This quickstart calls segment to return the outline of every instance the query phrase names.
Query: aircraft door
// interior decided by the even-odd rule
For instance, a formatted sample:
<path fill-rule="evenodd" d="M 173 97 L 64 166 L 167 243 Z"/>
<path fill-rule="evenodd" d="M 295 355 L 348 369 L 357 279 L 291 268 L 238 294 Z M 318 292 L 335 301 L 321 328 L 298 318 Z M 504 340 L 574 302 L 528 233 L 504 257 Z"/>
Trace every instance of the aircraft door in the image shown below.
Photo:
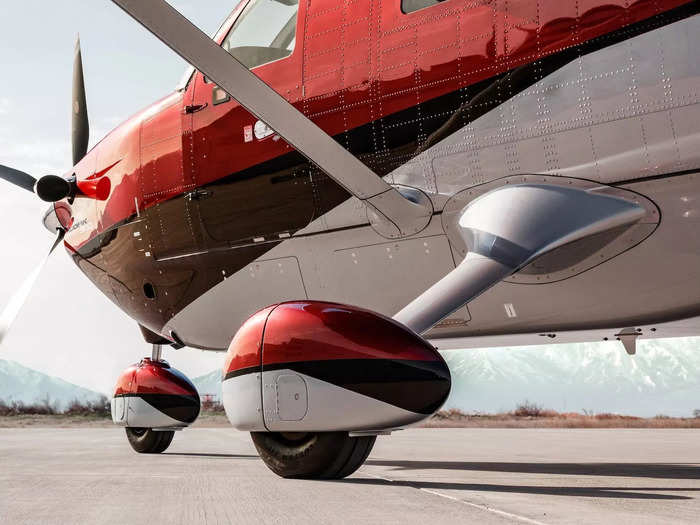
<path fill-rule="evenodd" d="M 308 162 L 278 136 L 263 122 L 242 107 L 218 86 L 197 72 L 190 84 L 191 98 L 183 110 L 189 119 L 189 131 L 185 139 L 186 165 L 197 187 L 188 197 L 198 206 L 208 245 L 236 246 L 282 239 L 308 224 L 314 216 L 314 198 Z M 250 0 L 241 11 L 228 34 L 222 37 L 222 46 L 248 66 L 270 86 L 292 103 L 300 102 L 301 49 L 296 49 L 299 4 L 294 0 Z"/>

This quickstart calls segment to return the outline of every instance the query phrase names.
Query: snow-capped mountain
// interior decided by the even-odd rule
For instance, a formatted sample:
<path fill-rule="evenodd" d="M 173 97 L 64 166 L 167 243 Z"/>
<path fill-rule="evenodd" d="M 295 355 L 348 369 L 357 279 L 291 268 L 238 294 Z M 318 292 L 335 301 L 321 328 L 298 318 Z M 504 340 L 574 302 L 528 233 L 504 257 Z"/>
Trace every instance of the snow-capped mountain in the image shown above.
<path fill-rule="evenodd" d="M 67 382 L 61 379 L 47 375 L 23 366 L 15 362 L 0 359 L 0 400 L 7 402 L 18 401 L 27 404 L 43 401 L 48 398 L 59 410 L 65 408 L 71 401 L 90 402 L 97 401 L 101 398 L 102 394 Z"/>
<path fill-rule="evenodd" d="M 196 387 L 201 397 L 208 394 L 213 395 L 214 400 L 220 402 L 222 401 L 222 375 L 221 370 L 215 370 L 207 374 L 197 377 L 192 380 Z"/>
<path fill-rule="evenodd" d="M 509 411 L 525 400 L 559 411 L 575 411 L 612 412 L 650 417 L 659 414 L 690 417 L 695 409 L 700 408 L 700 338 L 679 338 L 662 340 L 639 341 L 636 356 L 628 356 L 618 342 L 559 345 L 454 351 L 443 353 L 453 374 L 453 389 L 446 406 L 468 411 L 492 412 Z"/>

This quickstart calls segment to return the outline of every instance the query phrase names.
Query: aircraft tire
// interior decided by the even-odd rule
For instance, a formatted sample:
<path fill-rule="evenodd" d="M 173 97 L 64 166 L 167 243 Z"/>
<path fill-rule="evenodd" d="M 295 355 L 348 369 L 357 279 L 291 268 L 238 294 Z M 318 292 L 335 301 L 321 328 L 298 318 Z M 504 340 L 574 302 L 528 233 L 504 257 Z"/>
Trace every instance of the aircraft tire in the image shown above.
<path fill-rule="evenodd" d="M 125 429 L 128 441 L 134 450 L 139 453 L 156 454 L 164 452 L 168 448 L 172 441 L 174 436 L 174 431 L 157 431 L 147 428 L 137 428 L 127 427 Z"/>
<path fill-rule="evenodd" d="M 288 433 L 250 432 L 253 442 L 261 458 L 269 469 L 278 475 L 285 478 L 312 479 L 341 479 L 355 472 L 366 460 L 376 440 L 376 436 L 350 437 L 347 432 Z"/>

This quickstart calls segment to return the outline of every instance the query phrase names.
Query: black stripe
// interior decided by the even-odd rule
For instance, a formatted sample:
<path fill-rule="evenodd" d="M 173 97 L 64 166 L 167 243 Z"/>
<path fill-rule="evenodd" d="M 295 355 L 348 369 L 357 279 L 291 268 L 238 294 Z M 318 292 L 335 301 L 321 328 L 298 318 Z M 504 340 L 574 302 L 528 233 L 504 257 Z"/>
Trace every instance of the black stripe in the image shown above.
<path fill-rule="evenodd" d="M 697 167 L 693 169 L 683 170 L 673 172 L 669 172 L 650 176 L 641 178 L 623 180 L 610 183 L 611 186 L 617 187 L 632 184 L 653 181 L 676 177 L 688 175 L 698 174 L 700 171 Z"/>
<path fill-rule="evenodd" d="M 157 410 L 178 421 L 189 424 L 195 421 L 199 414 L 200 408 L 200 401 L 198 396 L 190 396 L 166 394 L 131 393 L 121 394 L 114 397 L 135 397 L 140 398 L 152 406 Z"/>
<path fill-rule="evenodd" d="M 256 373 L 261 372 L 262 367 L 258 365 L 256 366 L 248 367 L 230 371 L 225 374 L 222 381 L 236 377 L 252 373 Z"/>
<path fill-rule="evenodd" d="M 450 392 L 451 382 L 449 370 L 443 361 L 428 361 L 373 359 L 340 359 L 284 363 L 263 366 L 263 371 L 289 369 L 297 372 L 390 404 L 415 413 L 431 414 L 443 404 Z"/>
<path fill-rule="evenodd" d="M 549 55 L 468 86 L 426 101 L 332 137 L 373 169 L 382 177 L 409 159 L 402 160 L 395 164 L 386 159 L 389 152 L 417 142 L 417 126 L 410 124 L 396 126 L 402 122 L 410 122 L 417 111 L 424 116 L 443 114 L 448 110 L 454 110 L 453 116 L 441 122 L 422 122 L 421 133 L 432 135 L 411 153 L 417 155 L 448 135 L 469 124 L 484 114 L 576 59 L 640 35 L 693 16 L 700 12 L 700 2 L 694 1 L 588 40 L 578 45 L 565 48 Z M 221 185 L 280 171 L 295 166 L 300 170 L 311 169 L 315 180 L 326 178 L 324 174 L 308 164 L 303 155 L 294 151 L 231 174 L 206 185 L 211 186 Z M 382 142 L 388 151 L 374 151 L 375 147 L 371 137 L 376 125 L 386 134 L 388 128 L 397 130 L 384 137 Z M 333 206 L 318 211 L 322 214 L 351 196 L 343 191 L 345 197 Z M 464 96 L 468 98 L 467 103 L 459 105 Z"/>
<path fill-rule="evenodd" d="M 695 15 L 700 11 L 700 2 L 695 1 L 665 12 L 586 41 L 579 45 L 566 48 L 553 54 L 515 68 L 504 74 L 489 79 L 488 85 L 465 103 L 437 130 L 419 147 L 417 153 L 423 152 L 462 128 L 538 82 L 549 75 L 580 57 L 590 54 L 634 37 Z"/>
<path fill-rule="evenodd" d="M 390 360 L 386 359 L 335 359 L 312 361 L 278 363 L 264 366 L 262 370 L 269 371 L 288 369 L 382 401 L 416 413 L 429 414 L 438 409 L 446 399 L 451 387 L 450 371 L 443 361 Z M 261 367 L 254 366 L 228 372 L 223 380 L 261 371 Z"/>

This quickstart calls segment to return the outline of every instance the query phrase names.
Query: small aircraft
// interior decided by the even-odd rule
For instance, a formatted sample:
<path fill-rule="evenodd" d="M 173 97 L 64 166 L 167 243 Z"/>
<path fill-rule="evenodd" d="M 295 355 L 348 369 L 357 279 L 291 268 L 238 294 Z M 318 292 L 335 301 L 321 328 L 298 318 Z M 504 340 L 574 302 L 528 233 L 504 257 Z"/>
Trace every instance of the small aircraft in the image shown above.
<path fill-rule="evenodd" d="M 160 453 L 199 413 L 199 397 L 192 383 L 160 357 L 164 346 L 228 352 L 223 374 L 224 405 L 232 425 L 249 432 L 266 465 L 283 477 L 337 478 L 349 475 L 365 461 L 377 436 L 419 422 L 439 409 L 450 391 L 450 373 L 437 349 L 618 339 L 631 355 L 639 338 L 700 335 L 700 31 L 699 2 L 683 0 L 508 0 L 353 0 L 241 0 L 212 40 L 163 0 L 111 0 L 191 64 L 177 89 L 120 125 L 91 150 L 80 45 L 76 48 L 73 83 L 73 167 L 63 175 L 34 176 L 1 165 L 0 176 L 51 203 L 43 222 L 65 248 L 82 272 L 108 297 L 137 322 L 153 353 L 119 377 L 111 414 L 137 452 Z M 37 270 L 2 315 L 8 327 Z"/>

